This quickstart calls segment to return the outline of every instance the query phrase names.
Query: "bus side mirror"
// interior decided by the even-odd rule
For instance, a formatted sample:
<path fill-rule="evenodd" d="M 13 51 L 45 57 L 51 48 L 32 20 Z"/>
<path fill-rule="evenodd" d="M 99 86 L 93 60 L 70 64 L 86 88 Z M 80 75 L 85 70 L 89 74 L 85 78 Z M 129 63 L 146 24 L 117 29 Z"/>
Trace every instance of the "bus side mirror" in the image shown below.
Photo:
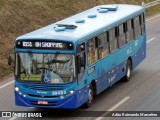
<path fill-rule="evenodd" d="M 9 54 L 8 59 L 8 65 L 11 65 L 12 63 L 12 58 Z"/>

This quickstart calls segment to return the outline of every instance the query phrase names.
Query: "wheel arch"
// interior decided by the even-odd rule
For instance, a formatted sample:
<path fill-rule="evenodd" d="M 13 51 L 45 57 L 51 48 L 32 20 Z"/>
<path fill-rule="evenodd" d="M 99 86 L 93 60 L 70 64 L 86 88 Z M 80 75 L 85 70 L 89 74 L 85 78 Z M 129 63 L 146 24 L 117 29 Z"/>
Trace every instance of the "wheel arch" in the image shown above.
<path fill-rule="evenodd" d="M 127 59 L 130 60 L 131 64 L 131 71 L 133 68 L 132 67 L 133 65 L 131 56 Z"/>
<path fill-rule="evenodd" d="M 96 81 L 94 80 L 93 79 L 91 83 L 93 90 L 93 94 L 96 95 L 97 91 Z"/>

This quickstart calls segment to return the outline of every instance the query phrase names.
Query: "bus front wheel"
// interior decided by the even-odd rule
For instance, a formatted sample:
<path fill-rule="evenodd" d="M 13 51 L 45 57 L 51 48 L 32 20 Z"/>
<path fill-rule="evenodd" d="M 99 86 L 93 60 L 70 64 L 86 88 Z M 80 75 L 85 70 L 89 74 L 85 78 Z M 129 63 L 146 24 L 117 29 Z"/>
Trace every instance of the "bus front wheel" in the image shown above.
<path fill-rule="evenodd" d="M 128 81 L 130 80 L 131 76 L 131 71 L 132 65 L 131 64 L 131 60 L 127 60 L 126 67 L 126 73 L 124 77 L 123 76 L 123 80 L 127 82 Z"/>
<path fill-rule="evenodd" d="M 93 88 L 91 84 L 89 85 L 88 98 L 88 99 L 86 103 L 85 102 L 85 107 L 88 108 L 92 105 L 93 101 Z"/>

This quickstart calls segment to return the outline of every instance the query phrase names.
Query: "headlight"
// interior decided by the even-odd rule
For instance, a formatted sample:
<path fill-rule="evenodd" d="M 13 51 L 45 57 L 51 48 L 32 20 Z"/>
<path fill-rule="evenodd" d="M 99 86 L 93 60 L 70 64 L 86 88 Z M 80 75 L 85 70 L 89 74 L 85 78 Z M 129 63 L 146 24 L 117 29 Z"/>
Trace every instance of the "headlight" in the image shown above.
<path fill-rule="evenodd" d="M 24 97 L 27 97 L 27 95 L 21 92 L 19 88 L 17 87 L 15 87 L 15 91 L 19 93 L 18 94 Z"/>
<path fill-rule="evenodd" d="M 23 93 L 23 97 L 26 97 L 25 93 L 24 95 Z"/>
<path fill-rule="evenodd" d="M 74 94 L 74 91 L 72 90 L 71 89 L 70 94 Z"/>
<path fill-rule="evenodd" d="M 66 97 L 70 96 L 68 95 L 70 94 L 66 94 Z"/>
<path fill-rule="evenodd" d="M 76 89 L 72 89 L 70 92 L 70 94 L 74 94 L 75 90 Z"/>
<path fill-rule="evenodd" d="M 19 88 L 17 87 L 15 87 L 15 91 L 18 92 L 19 90 Z"/>
<path fill-rule="evenodd" d="M 22 93 L 23 92 L 19 91 L 19 95 L 22 95 Z"/>
<path fill-rule="evenodd" d="M 64 96 L 60 96 L 61 99 L 64 99 Z"/>

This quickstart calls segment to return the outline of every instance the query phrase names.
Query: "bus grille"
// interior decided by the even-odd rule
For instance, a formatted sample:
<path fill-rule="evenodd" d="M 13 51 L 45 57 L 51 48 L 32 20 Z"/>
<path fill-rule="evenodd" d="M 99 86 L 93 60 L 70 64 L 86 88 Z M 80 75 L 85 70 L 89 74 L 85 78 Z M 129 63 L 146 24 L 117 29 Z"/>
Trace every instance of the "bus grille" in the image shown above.
<path fill-rule="evenodd" d="M 37 90 L 41 90 L 50 91 L 61 90 L 65 89 L 65 86 L 60 86 L 45 84 L 24 84 L 23 82 L 22 86 L 25 88 L 27 88 Z"/>
<path fill-rule="evenodd" d="M 31 94 L 26 94 L 31 97 L 44 98 L 58 98 L 60 96 L 44 96 Z"/>

